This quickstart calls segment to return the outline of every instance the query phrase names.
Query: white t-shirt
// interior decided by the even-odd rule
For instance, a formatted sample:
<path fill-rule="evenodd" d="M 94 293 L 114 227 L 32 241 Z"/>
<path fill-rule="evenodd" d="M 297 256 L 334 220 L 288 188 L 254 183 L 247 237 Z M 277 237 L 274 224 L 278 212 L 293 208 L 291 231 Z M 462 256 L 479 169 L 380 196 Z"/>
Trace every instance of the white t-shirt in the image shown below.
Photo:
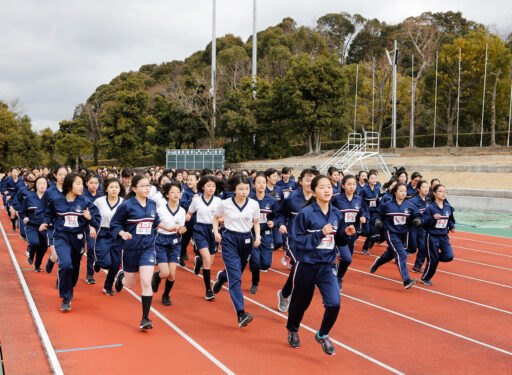
<path fill-rule="evenodd" d="M 207 204 L 202 194 L 192 200 L 188 211 L 193 214 L 193 213 L 197 213 L 196 217 L 197 223 L 206 224 L 212 224 L 214 216 L 218 206 L 221 204 L 222 200 L 216 196 L 212 196 L 209 202 Z"/>
<path fill-rule="evenodd" d="M 178 205 L 176 212 L 172 212 L 167 204 L 157 208 L 157 212 L 162 223 L 166 226 L 174 227 L 185 226 L 185 221 L 186 213 L 184 209 Z M 170 232 L 158 227 L 158 233 L 167 234 L 176 234 L 178 231 Z"/>
<path fill-rule="evenodd" d="M 153 197 L 149 196 L 149 198 L 154 200 L 158 209 L 160 207 L 166 205 L 167 205 L 168 201 L 165 199 L 160 191 L 159 191 L 155 193 Z"/>
<path fill-rule="evenodd" d="M 236 232 L 250 232 L 253 227 L 253 220 L 259 219 L 260 215 L 260 211 L 259 204 L 254 200 L 248 197 L 243 207 L 240 207 L 236 204 L 234 198 L 223 200 L 217 209 L 215 214 L 217 217 L 221 217 L 225 215 L 224 225 L 228 230 Z"/>
<path fill-rule="evenodd" d="M 98 208 L 101 215 L 101 227 L 108 228 L 110 227 L 110 222 L 117 209 L 123 201 L 123 198 L 119 197 L 117 202 L 114 206 L 110 206 L 106 195 L 95 200 L 94 203 Z"/>

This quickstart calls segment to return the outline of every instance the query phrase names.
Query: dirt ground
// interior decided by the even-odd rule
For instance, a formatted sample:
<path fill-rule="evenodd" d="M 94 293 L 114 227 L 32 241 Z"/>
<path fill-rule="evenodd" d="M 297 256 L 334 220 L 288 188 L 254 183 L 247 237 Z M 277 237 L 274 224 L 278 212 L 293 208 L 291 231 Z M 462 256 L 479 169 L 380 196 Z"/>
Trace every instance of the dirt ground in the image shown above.
<path fill-rule="evenodd" d="M 512 190 L 512 173 L 482 173 L 460 172 L 433 171 L 425 172 L 416 166 L 425 165 L 512 165 L 512 153 L 509 155 L 503 154 L 491 155 L 477 155 L 455 156 L 450 155 L 442 156 L 407 156 L 383 155 L 388 167 L 397 166 L 404 166 L 411 173 L 417 169 L 427 181 L 435 177 L 439 178 L 445 186 L 456 188 L 490 189 L 503 190 Z M 243 163 L 246 168 L 251 169 L 253 165 L 263 166 L 266 164 L 272 164 L 272 167 L 281 166 L 291 166 L 295 164 L 314 165 L 318 167 L 329 157 L 332 152 L 317 156 L 308 156 L 294 157 L 277 160 L 254 161 Z M 295 173 L 301 173 L 296 167 Z M 379 180 L 384 181 L 384 175 Z"/>

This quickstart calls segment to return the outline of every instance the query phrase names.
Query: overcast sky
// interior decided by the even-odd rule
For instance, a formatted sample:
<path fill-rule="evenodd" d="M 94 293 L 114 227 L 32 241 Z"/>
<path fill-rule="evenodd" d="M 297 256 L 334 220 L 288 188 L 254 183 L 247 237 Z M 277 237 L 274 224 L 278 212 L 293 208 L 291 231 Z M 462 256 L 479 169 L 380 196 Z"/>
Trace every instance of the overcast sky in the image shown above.
<path fill-rule="evenodd" d="M 75 106 L 85 101 L 99 85 L 106 83 L 123 71 L 137 70 L 141 65 L 183 59 L 206 46 L 211 38 L 211 22 L 212 0 L 4 0 L 0 0 L 2 15 L 0 19 L 0 99 L 6 101 L 19 97 L 25 113 L 32 117 L 34 129 L 40 130 L 48 126 L 57 130 L 59 121 L 71 118 Z M 377 0 L 344 1 L 338 0 L 258 0 L 258 31 L 277 24 L 285 17 L 292 17 L 300 25 L 314 26 L 317 18 L 327 13 L 339 12 L 358 13 L 367 18 L 376 18 L 389 23 L 397 23 L 409 16 L 414 16 L 426 11 L 461 11 L 466 18 L 482 23 L 503 34 L 512 32 L 512 2 L 508 0 L 391 0 L 387 1 Z M 245 42 L 252 32 L 252 0 L 217 0 L 217 37 L 230 33 L 240 36 Z"/>

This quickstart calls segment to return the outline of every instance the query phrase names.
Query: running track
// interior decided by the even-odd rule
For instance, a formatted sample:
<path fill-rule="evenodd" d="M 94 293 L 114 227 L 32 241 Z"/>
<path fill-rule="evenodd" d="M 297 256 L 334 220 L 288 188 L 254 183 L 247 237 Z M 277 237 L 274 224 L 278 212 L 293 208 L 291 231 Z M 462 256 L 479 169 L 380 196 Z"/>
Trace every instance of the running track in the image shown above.
<path fill-rule="evenodd" d="M 159 373 L 166 370 L 176 374 L 288 374 L 322 374 L 334 371 L 349 374 L 405 373 L 414 374 L 512 374 L 512 239 L 459 232 L 452 235 L 455 257 L 454 262 L 440 265 L 432 288 L 420 284 L 407 291 L 403 289 L 396 266 L 390 262 L 372 276 L 368 271 L 375 258 L 358 253 L 362 243 L 357 245 L 352 265 L 345 277 L 340 315 L 330 335 L 338 349 L 334 357 L 326 356 L 313 338 L 324 312 L 318 291 L 304 317 L 300 333 L 301 349 L 291 349 L 286 340 L 286 315 L 276 309 L 276 293 L 283 285 L 288 271 L 280 263 L 282 251 L 275 252 L 272 270 L 262 274 L 258 295 L 249 295 L 250 271 L 242 276 L 246 310 L 254 315 L 254 321 L 246 328 L 238 328 L 228 290 L 221 291 L 214 302 L 205 302 L 203 280 L 191 272 L 192 261 L 188 261 L 186 269 L 178 268 L 176 283 L 171 294 L 173 306 L 165 307 L 160 302 L 161 291 L 154 297 L 151 315 L 155 328 L 147 333 L 137 330 L 141 313 L 140 286 L 109 297 L 101 293 L 105 273 L 95 274 L 97 285 L 85 284 L 85 256 L 70 313 L 62 313 L 55 285 L 57 266 L 52 274 L 37 273 L 25 262 L 26 243 L 10 231 L 10 222 L 4 213 L 0 219 L 7 236 L 0 235 L 0 343 L 5 374 L 46 374 L 52 371 L 22 290 L 8 251 L 10 245 L 32 296 L 61 368 L 65 374 Z M 223 264 L 220 254 L 215 260 L 212 279 Z M 380 255 L 385 247 L 376 245 L 371 254 Z"/>

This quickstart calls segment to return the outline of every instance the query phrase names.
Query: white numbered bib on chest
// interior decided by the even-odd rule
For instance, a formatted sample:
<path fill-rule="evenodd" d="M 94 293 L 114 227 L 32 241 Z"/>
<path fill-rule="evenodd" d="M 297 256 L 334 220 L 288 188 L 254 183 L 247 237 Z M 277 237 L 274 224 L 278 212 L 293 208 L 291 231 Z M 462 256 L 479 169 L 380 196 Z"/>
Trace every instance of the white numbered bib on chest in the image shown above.
<path fill-rule="evenodd" d="M 448 221 L 447 219 L 438 219 L 436 222 L 435 228 L 442 229 L 446 228 Z"/>
<path fill-rule="evenodd" d="M 139 235 L 149 235 L 151 234 L 152 222 L 141 222 L 137 224 L 136 230 L 136 234 Z"/>
<path fill-rule="evenodd" d="M 75 228 L 79 226 L 78 221 L 78 216 L 74 215 L 66 215 L 65 217 L 65 221 L 64 226 L 67 227 Z"/>
<path fill-rule="evenodd" d="M 345 223 L 354 223 L 356 220 L 357 212 L 345 212 L 345 219 L 344 217 Z"/>
<path fill-rule="evenodd" d="M 369 207 L 376 207 L 376 200 L 372 200 L 370 201 L 369 202 Z"/>
<path fill-rule="evenodd" d="M 393 217 L 394 223 L 394 225 L 405 225 L 406 223 L 406 217 L 404 216 L 395 216 Z"/>
<path fill-rule="evenodd" d="M 334 235 L 332 234 L 330 234 L 322 238 L 321 244 L 316 248 L 321 249 L 334 249 L 335 242 L 334 241 Z"/>
<path fill-rule="evenodd" d="M 260 225 L 261 224 L 267 223 L 267 213 L 264 213 L 260 212 L 259 221 Z"/>

